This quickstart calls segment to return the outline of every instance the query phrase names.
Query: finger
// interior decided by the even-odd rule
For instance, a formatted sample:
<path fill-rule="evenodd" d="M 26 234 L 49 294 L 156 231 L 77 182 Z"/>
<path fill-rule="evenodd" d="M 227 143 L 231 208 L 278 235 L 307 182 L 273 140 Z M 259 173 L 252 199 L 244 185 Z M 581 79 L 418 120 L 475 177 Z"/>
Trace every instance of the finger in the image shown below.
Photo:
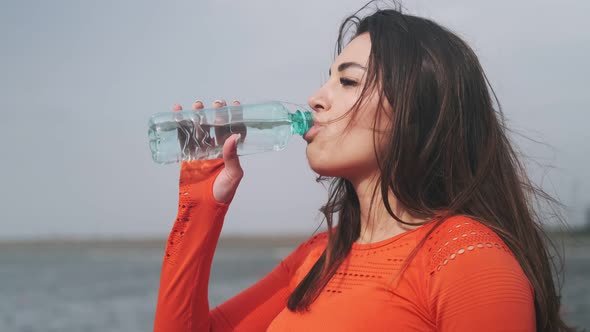
<path fill-rule="evenodd" d="M 227 106 L 227 104 L 225 100 L 217 100 L 213 102 L 213 107 L 216 108 Z"/>
<path fill-rule="evenodd" d="M 195 101 L 192 105 L 192 109 L 195 110 L 203 109 L 204 107 L 204 105 L 202 101 L 199 100 Z"/>
<path fill-rule="evenodd" d="M 211 136 L 211 128 L 212 126 L 209 122 L 206 115 L 202 114 L 200 115 L 194 115 L 198 118 L 197 120 L 198 126 L 196 126 L 193 139 L 194 145 L 198 146 L 201 151 L 202 155 L 207 155 L 211 152 L 208 152 L 215 147 L 214 137 Z M 204 109 L 203 103 L 198 99 L 192 106 L 194 110 Z M 223 106 L 223 101 L 217 99 L 213 104 L 213 108 L 218 108 Z"/>
<path fill-rule="evenodd" d="M 211 142 L 218 146 L 223 146 L 229 137 L 225 134 L 224 125 L 228 123 L 229 119 L 229 112 L 226 110 L 220 110 L 215 112 L 215 115 L 213 121 L 214 127 L 213 125 L 214 130 L 215 140 Z M 222 107 L 226 107 L 227 105 L 226 101 L 222 99 L 221 100 L 217 100 L 213 102 L 213 107 L 217 109 Z M 223 155 L 223 147 L 219 154 Z"/>
<path fill-rule="evenodd" d="M 202 126 L 206 133 L 203 137 L 199 136 L 199 140 L 204 143 L 207 147 L 213 148 L 216 146 L 221 145 L 223 141 L 222 142 L 216 134 L 213 138 L 211 131 L 211 126 L 216 132 L 215 126 L 210 124 Z M 220 108 L 226 106 L 226 102 L 223 100 L 215 100 L 212 105 L 213 108 Z M 203 124 L 207 120 L 204 116 L 203 118 Z M 214 120 L 213 123 L 214 125 L 216 122 L 217 114 Z M 222 156 L 217 156 L 220 157 Z"/>
<path fill-rule="evenodd" d="M 202 154 L 206 147 L 201 146 L 202 139 L 205 135 L 205 130 L 209 129 L 198 126 L 202 121 L 202 115 L 194 114 L 194 124 L 195 124 L 191 139 L 190 141 L 191 151 L 194 151 L 195 158 L 198 158 L 198 153 Z M 197 99 L 192 105 L 192 110 L 200 110 L 204 108 L 203 102 Z"/>
<path fill-rule="evenodd" d="M 180 149 L 183 155 L 183 159 L 187 158 L 190 154 L 189 137 L 190 139 L 190 127 L 192 127 L 191 121 L 186 119 L 179 118 L 175 120 L 178 122 L 177 132 Z M 175 103 L 173 106 L 173 112 L 179 112 L 183 110 L 182 105 Z"/>
<path fill-rule="evenodd" d="M 240 139 L 240 134 L 235 134 L 230 136 L 230 138 L 225 141 L 223 148 L 223 156 L 225 167 L 229 175 L 233 178 L 241 178 L 243 172 L 237 152 L 238 142 Z"/>
<path fill-rule="evenodd" d="M 232 118 L 236 123 L 232 125 L 231 130 L 232 133 L 237 133 L 241 134 L 241 142 L 245 141 L 247 134 L 247 129 L 245 125 L 241 122 L 243 119 L 243 113 L 241 112 L 234 112 L 236 113 L 232 114 Z M 231 102 L 233 106 L 238 106 L 241 104 L 239 100 L 235 100 Z"/>

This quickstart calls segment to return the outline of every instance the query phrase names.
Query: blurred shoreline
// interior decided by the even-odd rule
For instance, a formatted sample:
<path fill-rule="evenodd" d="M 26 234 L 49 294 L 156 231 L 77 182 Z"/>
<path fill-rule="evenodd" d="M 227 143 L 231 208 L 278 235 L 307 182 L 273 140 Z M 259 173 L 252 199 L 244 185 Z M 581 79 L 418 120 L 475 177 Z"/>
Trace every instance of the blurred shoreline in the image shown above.
<path fill-rule="evenodd" d="M 167 237 L 155 238 L 157 237 L 133 238 L 116 237 L 110 238 L 87 238 L 65 237 L 63 238 L 18 239 L 0 239 L 0 249 L 40 249 L 63 248 L 131 248 L 135 249 L 140 248 L 164 248 Z M 310 237 L 298 234 L 296 235 L 250 235 L 246 236 L 236 235 L 221 236 L 218 243 L 218 247 L 258 248 L 293 247 L 298 245 Z"/>

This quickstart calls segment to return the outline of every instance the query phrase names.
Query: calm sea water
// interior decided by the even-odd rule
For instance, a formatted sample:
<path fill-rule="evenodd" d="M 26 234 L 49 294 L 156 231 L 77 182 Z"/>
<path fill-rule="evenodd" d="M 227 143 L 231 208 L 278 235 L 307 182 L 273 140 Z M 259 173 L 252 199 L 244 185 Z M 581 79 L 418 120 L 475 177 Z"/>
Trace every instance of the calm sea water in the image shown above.
<path fill-rule="evenodd" d="M 39 331 L 80 332 L 106 331 L 135 332 L 152 330 L 162 256 L 162 247 L 158 245 L 125 246 L 116 248 L 78 245 L 74 246 L 44 246 L 38 247 L 0 246 L 0 332 L 35 332 Z M 258 248 L 220 247 L 216 253 L 210 284 L 210 301 L 212 308 L 253 283 L 270 271 L 293 248 L 289 247 Z M 567 273 L 563 294 L 564 314 L 569 322 L 585 328 L 590 327 L 590 241 L 585 244 L 566 245 Z"/>

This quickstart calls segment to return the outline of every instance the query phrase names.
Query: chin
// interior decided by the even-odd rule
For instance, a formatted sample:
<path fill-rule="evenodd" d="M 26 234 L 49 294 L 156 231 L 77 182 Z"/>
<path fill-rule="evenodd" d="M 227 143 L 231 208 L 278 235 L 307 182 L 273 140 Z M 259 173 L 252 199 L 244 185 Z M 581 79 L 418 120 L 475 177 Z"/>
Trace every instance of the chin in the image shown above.
<path fill-rule="evenodd" d="M 307 153 L 308 163 L 311 169 L 316 173 L 321 176 L 330 177 L 346 177 L 347 171 L 348 168 L 338 163 L 338 161 L 331 157 L 326 154 L 322 154 L 319 156 Z"/>
<path fill-rule="evenodd" d="M 380 171 L 377 165 L 376 159 L 370 157 L 373 156 L 361 156 L 364 158 L 344 157 L 352 154 L 342 151 L 338 151 L 338 153 L 327 153 L 320 150 L 314 149 L 308 145 L 306 152 L 308 163 L 311 169 L 320 176 L 331 177 L 337 177 L 344 178 L 349 180 L 361 177 L 367 174 L 373 174 Z"/>
<path fill-rule="evenodd" d="M 310 164 L 310 168 L 316 173 L 321 176 L 328 177 L 339 177 L 340 175 L 332 169 L 325 167 L 318 166 L 311 163 Z"/>
<path fill-rule="evenodd" d="M 325 153 L 319 153 L 316 151 L 310 151 L 309 145 L 306 151 L 308 163 L 310 167 L 313 171 L 319 175 L 324 176 L 336 176 L 334 172 L 335 170 L 328 157 Z"/>

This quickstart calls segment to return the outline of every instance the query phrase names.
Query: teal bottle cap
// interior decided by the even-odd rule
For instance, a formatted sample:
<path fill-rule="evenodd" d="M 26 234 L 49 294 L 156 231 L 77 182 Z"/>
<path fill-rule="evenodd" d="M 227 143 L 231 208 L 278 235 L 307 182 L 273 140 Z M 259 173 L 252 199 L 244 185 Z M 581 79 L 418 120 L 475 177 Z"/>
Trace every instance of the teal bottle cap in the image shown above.
<path fill-rule="evenodd" d="M 305 135 L 313 125 L 313 117 L 311 111 L 304 111 L 298 110 L 294 113 L 288 113 L 292 124 L 291 128 L 292 130 L 292 135 L 297 134 L 301 136 Z"/>

